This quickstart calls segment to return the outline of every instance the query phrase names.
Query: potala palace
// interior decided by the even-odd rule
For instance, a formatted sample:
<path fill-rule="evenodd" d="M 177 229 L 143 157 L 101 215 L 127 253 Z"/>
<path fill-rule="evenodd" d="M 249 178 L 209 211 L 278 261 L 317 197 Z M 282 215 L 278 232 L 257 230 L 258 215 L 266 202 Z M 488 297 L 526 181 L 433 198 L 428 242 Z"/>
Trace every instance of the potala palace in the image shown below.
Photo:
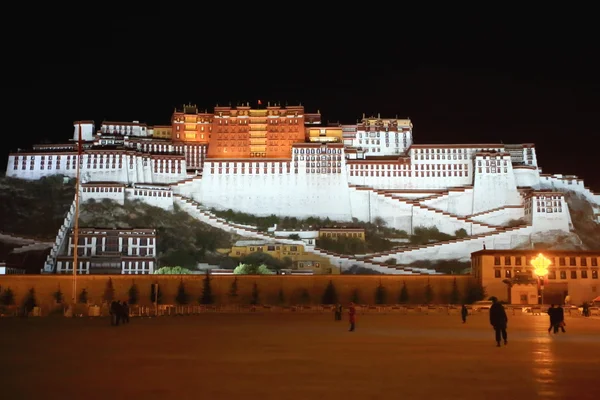
<path fill-rule="evenodd" d="M 41 144 L 9 155 L 6 176 L 32 180 L 54 174 L 75 177 L 78 149 L 81 144 L 81 201 L 109 198 L 122 203 L 129 199 L 139 199 L 162 208 L 171 208 L 176 204 L 203 222 L 247 237 L 290 244 L 304 244 L 307 250 L 328 258 L 337 265 L 357 265 L 392 274 L 432 273 L 428 271 L 403 266 L 416 260 L 469 259 L 472 252 L 482 249 L 511 249 L 527 243 L 532 234 L 552 230 L 569 232 L 572 227 L 568 207 L 562 192 L 569 190 L 577 192 L 593 204 L 600 205 L 600 194 L 592 193 L 578 177 L 541 174 L 534 144 L 507 144 L 491 143 L 430 145 L 413 143 L 413 123 L 408 119 L 364 117 L 355 125 L 322 124 L 320 112 L 306 113 L 303 106 L 259 105 L 255 107 L 246 104 L 235 107 L 216 106 L 210 113 L 190 104 L 173 112 L 170 125 L 152 127 L 140 122 L 103 122 L 99 128 L 91 121 L 75 121 L 72 139 L 63 144 Z M 339 221 L 384 219 L 388 226 L 412 233 L 416 227 L 437 227 L 440 231 L 452 234 L 459 229 L 465 229 L 470 237 L 376 254 L 348 256 L 335 254 L 320 249 L 300 231 L 300 240 L 290 239 L 275 230 L 268 233 L 220 219 L 210 213 L 210 208 L 231 209 L 256 215 L 276 215 L 302 218 L 317 216 Z M 56 257 L 73 223 L 74 203 L 58 235 L 45 267 L 45 272 L 56 272 Z M 398 265 L 383 263 L 393 257 Z"/>

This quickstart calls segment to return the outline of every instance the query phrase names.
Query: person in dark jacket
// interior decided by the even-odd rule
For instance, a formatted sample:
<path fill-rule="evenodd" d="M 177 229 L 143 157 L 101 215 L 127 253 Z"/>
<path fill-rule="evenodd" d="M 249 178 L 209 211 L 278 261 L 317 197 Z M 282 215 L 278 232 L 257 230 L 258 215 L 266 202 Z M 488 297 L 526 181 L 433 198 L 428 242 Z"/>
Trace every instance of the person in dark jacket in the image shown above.
<path fill-rule="evenodd" d="M 129 319 L 130 313 L 129 307 L 126 301 L 123 301 L 121 306 L 122 310 L 122 319 L 123 323 L 129 323 Z"/>
<path fill-rule="evenodd" d="M 468 314 L 468 310 L 466 306 L 466 305 L 463 304 L 461 310 L 462 323 L 466 323 L 466 321 Z"/>
<path fill-rule="evenodd" d="M 341 304 L 338 304 L 335 306 L 334 315 L 336 321 L 341 321 L 342 319 L 342 315 L 343 309 Z"/>
<path fill-rule="evenodd" d="M 501 347 L 501 339 L 503 339 L 506 346 L 507 342 L 507 326 L 508 318 L 505 310 L 502 304 L 498 302 L 497 298 L 491 297 L 492 303 L 489 311 L 490 323 L 493 327 L 495 331 L 495 338 L 497 343 L 497 347 Z"/>
<path fill-rule="evenodd" d="M 550 324 L 548 329 L 548 333 L 550 333 L 554 328 L 554 333 L 557 333 L 558 329 L 557 324 L 558 324 L 557 319 L 557 309 L 556 309 L 554 304 L 551 304 L 550 308 L 548 309 L 547 313 L 549 316 L 550 320 Z"/>
<path fill-rule="evenodd" d="M 356 314 L 356 310 L 355 306 L 353 302 L 351 302 L 349 308 L 348 312 L 349 318 L 350 327 L 349 330 L 351 332 L 355 330 Z"/>
<path fill-rule="evenodd" d="M 560 328 L 563 333 L 567 333 L 564 327 L 565 326 L 564 315 L 564 310 L 562 306 L 560 305 L 559 304 L 555 311 L 556 315 L 556 319 L 557 323 L 554 328 L 554 333 L 558 333 L 558 328 L 559 330 Z"/>
<path fill-rule="evenodd" d="M 113 300 L 110 305 L 110 309 L 111 325 L 118 326 L 120 321 L 120 311 L 121 313 L 120 307 L 121 309 L 119 302 Z"/>

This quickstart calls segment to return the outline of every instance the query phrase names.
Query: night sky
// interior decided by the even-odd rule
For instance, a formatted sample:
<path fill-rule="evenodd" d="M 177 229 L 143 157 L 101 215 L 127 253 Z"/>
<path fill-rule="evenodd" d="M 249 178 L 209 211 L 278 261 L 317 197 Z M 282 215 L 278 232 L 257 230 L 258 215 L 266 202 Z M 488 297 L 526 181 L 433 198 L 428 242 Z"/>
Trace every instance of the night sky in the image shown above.
<path fill-rule="evenodd" d="M 307 20 L 287 31 L 280 25 L 257 31 L 256 25 L 233 25 L 216 33 L 208 24 L 190 23 L 185 27 L 164 17 L 138 17 L 134 20 L 112 16 L 101 25 L 87 21 L 75 36 L 73 23 L 37 25 L 38 39 L 23 46 L 19 43 L 9 46 L 19 60 L 5 85 L 15 110 L 8 123 L 11 131 L 27 133 L 11 136 L 9 148 L 26 148 L 39 141 L 64 142 L 72 136 L 72 122 L 79 119 L 106 120 L 128 121 L 137 120 L 151 124 L 168 124 L 174 107 L 190 102 L 203 109 L 240 101 L 255 105 L 257 100 L 305 105 L 307 112 L 321 111 L 324 120 L 355 123 L 363 114 L 412 118 L 415 143 L 536 143 L 539 162 L 545 173 L 575 174 L 585 179 L 586 184 L 600 191 L 597 144 L 600 103 L 599 66 L 593 24 L 577 21 L 536 25 L 528 21 L 463 23 L 425 24 L 408 19 L 377 30 L 367 17 L 362 25 L 359 12 L 351 21 L 324 22 L 321 16 L 312 24 Z M 365 32 L 381 32 L 381 37 L 361 36 Z M 7 148 L 3 147 L 2 160 L 6 160 Z"/>

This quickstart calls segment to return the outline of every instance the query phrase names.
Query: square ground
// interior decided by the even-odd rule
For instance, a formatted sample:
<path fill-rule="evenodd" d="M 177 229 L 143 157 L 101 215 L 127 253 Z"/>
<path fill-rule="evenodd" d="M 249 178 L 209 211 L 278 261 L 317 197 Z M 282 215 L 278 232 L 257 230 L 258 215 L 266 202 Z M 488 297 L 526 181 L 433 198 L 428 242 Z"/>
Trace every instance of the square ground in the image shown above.
<path fill-rule="evenodd" d="M 436 399 L 600 399 L 600 318 L 567 317 L 567 334 L 547 334 L 548 316 L 509 315 L 509 344 L 500 348 L 496 347 L 487 314 L 473 315 L 464 326 L 457 315 L 359 315 L 356 332 L 348 333 L 346 320 L 337 323 L 331 314 L 257 313 L 253 314 L 209 314 L 151 319 L 132 318 L 130 325 L 111 327 L 107 318 L 0 318 L 1 344 L 0 381 L 4 399 L 15 399 L 239 399 L 379 399 L 389 398 L 424 399 L 434 395 Z"/>

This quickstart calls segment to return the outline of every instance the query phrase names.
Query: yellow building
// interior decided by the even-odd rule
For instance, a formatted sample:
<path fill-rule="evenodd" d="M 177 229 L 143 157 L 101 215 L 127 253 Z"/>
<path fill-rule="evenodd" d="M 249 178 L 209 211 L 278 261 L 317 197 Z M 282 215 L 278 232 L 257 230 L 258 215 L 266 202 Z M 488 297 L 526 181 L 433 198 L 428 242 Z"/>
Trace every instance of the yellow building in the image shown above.
<path fill-rule="evenodd" d="M 333 126 L 329 127 L 327 126 L 325 127 L 310 127 L 306 129 L 306 135 L 309 142 L 322 142 L 320 143 L 330 142 L 343 143 L 343 132 L 341 126 Z"/>
<path fill-rule="evenodd" d="M 600 262 L 600 251 L 520 250 L 481 250 L 471 254 L 472 275 L 485 287 L 487 296 L 495 296 L 500 300 L 515 304 L 538 304 L 543 292 L 544 304 L 564 304 L 568 295 L 571 304 L 580 305 L 585 301 L 589 302 L 600 294 L 599 266 Z M 546 267 L 541 279 L 536 275 Z M 546 265 L 538 265 L 537 260 L 545 261 Z M 536 258 L 541 254 L 542 258 Z"/>
<path fill-rule="evenodd" d="M 172 127 L 170 126 L 154 126 L 153 131 L 153 137 L 156 138 L 168 139 L 172 139 Z"/>
<path fill-rule="evenodd" d="M 292 269 L 297 270 L 311 270 L 316 274 L 339 274 L 339 266 L 335 266 L 331 264 L 328 258 L 304 251 L 304 246 L 275 243 L 257 240 L 242 240 L 236 242 L 229 254 L 230 257 L 241 258 L 250 254 L 258 252 L 264 252 L 276 259 L 281 260 L 288 256 L 292 261 Z"/>
<path fill-rule="evenodd" d="M 320 228 L 318 235 L 319 238 L 325 238 L 336 239 L 339 237 L 347 237 L 356 238 L 365 241 L 365 230 L 362 228 Z"/>

